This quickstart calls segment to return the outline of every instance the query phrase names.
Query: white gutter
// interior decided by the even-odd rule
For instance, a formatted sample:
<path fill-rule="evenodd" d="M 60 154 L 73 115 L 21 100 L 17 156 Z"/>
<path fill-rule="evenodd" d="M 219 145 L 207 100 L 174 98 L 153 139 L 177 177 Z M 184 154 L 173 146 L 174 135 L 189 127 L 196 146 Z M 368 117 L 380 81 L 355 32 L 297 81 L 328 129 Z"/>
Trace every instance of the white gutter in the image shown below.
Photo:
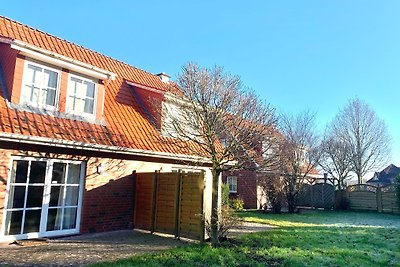
<path fill-rule="evenodd" d="M 146 150 L 126 148 L 114 146 L 110 146 L 95 144 L 64 140 L 48 138 L 44 137 L 28 136 L 20 134 L 12 134 L 8 133 L 0 132 L 0 141 L 14 142 L 27 144 L 38 145 L 44 145 L 51 146 L 59 148 L 80 149 L 84 149 L 90 151 L 101 152 L 116 153 L 135 156 L 148 157 L 152 157 L 182 161 L 189 161 L 203 163 L 212 163 L 207 158 L 196 156 L 192 156 L 181 154 L 176 154 L 164 152 L 158 152 Z"/>
<path fill-rule="evenodd" d="M 11 48 L 20 51 L 22 55 L 45 62 L 51 64 L 71 70 L 91 77 L 96 78 L 103 80 L 113 80 L 116 78 L 117 74 L 104 69 L 99 68 L 94 66 L 54 52 L 47 50 L 41 48 L 18 40 L 8 41 L 0 39 L 0 42 L 9 43 L 11 44 Z"/>

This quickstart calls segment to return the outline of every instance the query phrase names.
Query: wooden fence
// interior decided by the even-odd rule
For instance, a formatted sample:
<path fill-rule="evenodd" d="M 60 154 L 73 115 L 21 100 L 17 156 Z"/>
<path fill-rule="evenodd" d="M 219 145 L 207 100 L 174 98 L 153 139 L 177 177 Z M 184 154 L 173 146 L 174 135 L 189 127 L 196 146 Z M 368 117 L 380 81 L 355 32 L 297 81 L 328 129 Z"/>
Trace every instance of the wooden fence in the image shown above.
<path fill-rule="evenodd" d="M 134 226 L 137 228 L 157 232 L 172 234 L 176 237 L 185 237 L 204 241 L 203 199 L 204 193 L 204 173 L 179 173 L 181 172 L 163 173 L 156 172 L 154 173 L 137 173 L 136 178 Z"/>
<path fill-rule="evenodd" d="M 321 208 L 330 209 L 334 207 L 335 201 L 335 190 L 332 184 L 324 183 L 318 183 L 313 185 L 308 184 L 304 184 L 299 192 L 297 199 L 297 205 L 301 207 L 306 207 Z"/>
<path fill-rule="evenodd" d="M 354 185 L 347 187 L 345 196 L 348 203 L 350 209 L 355 210 L 365 210 L 382 212 L 400 214 L 400 207 L 395 185 L 386 186 L 382 187 L 378 187 L 373 185 L 361 184 L 357 185 Z"/>

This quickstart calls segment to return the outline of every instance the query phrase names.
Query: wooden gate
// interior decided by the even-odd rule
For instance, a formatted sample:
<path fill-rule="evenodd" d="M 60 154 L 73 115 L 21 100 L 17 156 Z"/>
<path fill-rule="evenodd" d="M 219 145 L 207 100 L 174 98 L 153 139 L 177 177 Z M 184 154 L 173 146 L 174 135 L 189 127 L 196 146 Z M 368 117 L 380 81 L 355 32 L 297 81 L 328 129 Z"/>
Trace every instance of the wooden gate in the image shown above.
<path fill-rule="evenodd" d="M 318 183 L 313 185 L 304 184 L 298 194 L 296 199 L 298 207 L 299 206 L 330 209 L 334 207 L 335 201 L 335 191 L 333 185 L 325 183 Z"/>
<path fill-rule="evenodd" d="M 154 172 L 156 173 L 136 173 L 136 179 L 134 225 L 137 228 L 157 232 L 172 234 L 176 237 L 184 237 L 201 240 L 205 239 L 204 238 L 203 203 L 204 185 L 204 173 L 183 173 L 179 172 L 165 173 Z"/>

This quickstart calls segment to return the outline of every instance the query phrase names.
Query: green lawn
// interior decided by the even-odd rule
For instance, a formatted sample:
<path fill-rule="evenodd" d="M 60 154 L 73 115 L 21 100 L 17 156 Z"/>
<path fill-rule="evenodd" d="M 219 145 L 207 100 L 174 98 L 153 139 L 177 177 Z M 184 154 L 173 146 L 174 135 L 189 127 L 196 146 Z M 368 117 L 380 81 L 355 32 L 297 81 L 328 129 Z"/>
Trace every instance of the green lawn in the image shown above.
<path fill-rule="evenodd" d="M 174 249 L 158 254 L 148 254 L 110 263 L 98 264 L 94 266 L 246 266 L 400 266 L 400 216 L 374 213 L 338 212 L 324 212 L 309 214 L 282 214 L 278 215 L 268 214 L 252 211 L 246 211 L 238 214 L 245 220 L 255 222 L 266 223 L 277 227 L 269 231 L 250 234 L 224 243 L 218 248 L 212 248 L 207 244 L 198 244 Z"/>

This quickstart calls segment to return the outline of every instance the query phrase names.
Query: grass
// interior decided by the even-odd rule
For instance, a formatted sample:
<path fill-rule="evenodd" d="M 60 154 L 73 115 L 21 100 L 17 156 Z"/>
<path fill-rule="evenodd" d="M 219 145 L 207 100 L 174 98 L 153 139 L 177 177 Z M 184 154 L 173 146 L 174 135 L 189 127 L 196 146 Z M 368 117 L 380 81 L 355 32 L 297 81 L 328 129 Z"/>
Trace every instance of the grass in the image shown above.
<path fill-rule="evenodd" d="M 344 212 L 324 212 L 309 214 L 266 214 L 255 211 L 245 211 L 238 214 L 245 220 L 253 222 L 266 223 L 277 227 L 269 231 L 250 234 L 225 242 L 219 248 L 212 248 L 207 244 L 191 245 L 166 251 L 162 253 L 137 256 L 127 259 L 112 262 L 96 264 L 93 266 L 400 266 L 400 216 L 374 213 Z"/>

